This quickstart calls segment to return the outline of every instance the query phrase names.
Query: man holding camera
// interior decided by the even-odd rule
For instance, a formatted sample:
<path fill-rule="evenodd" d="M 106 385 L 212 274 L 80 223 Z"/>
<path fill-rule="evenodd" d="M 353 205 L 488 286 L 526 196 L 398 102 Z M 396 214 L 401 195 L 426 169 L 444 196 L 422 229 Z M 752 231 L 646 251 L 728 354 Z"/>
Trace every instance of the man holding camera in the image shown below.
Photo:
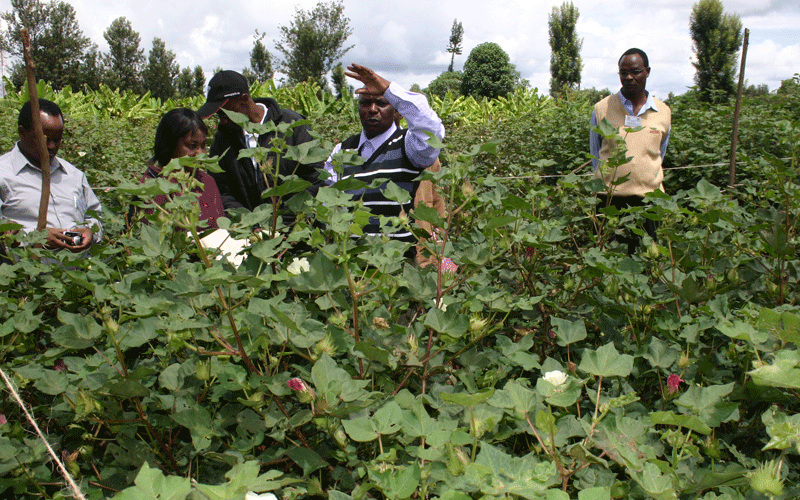
<path fill-rule="evenodd" d="M 102 234 L 102 223 L 98 217 L 102 209 L 84 174 L 70 163 L 56 156 L 61 144 L 64 127 L 63 115 L 59 106 L 50 100 L 39 99 L 40 115 L 49 154 L 47 160 L 50 164 L 51 177 L 46 229 L 47 233 L 47 246 L 56 249 L 66 249 L 72 252 L 82 252 L 99 241 Z M 25 233 L 35 231 L 37 227 L 42 181 L 39 146 L 34 129 L 30 102 L 26 102 L 21 109 L 18 121 L 19 140 L 12 150 L 0 157 L 0 221 L 19 223 Z"/>

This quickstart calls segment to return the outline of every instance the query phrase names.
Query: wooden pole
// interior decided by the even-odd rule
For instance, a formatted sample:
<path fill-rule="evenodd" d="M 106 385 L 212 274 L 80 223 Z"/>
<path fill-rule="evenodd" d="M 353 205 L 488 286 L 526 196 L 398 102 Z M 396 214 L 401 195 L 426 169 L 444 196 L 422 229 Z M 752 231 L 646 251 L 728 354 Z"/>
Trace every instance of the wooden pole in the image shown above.
<path fill-rule="evenodd" d="M 746 58 L 749 35 L 749 29 L 745 28 L 740 69 L 737 95 L 733 120 L 731 144 L 730 169 L 729 180 L 728 186 L 732 188 L 735 184 L 737 143 L 739 119 L 743 89 Z"/>
<path fill-rule="evenodd" d="M 50 194 L 50 163 L 49 152 L 47 148 L 47 143 L 42 128 L 35 75 L 35 64 L 31 57 L 30 48 L 30 37 L 27 28 L 22 28 L 21 33 L 24 49 L 24 55 L 26 67 L 32 118 L 32 126 L 39 148 L 39 165 L 42 175 L 42 185 L 40 202 L 37 225 L 37 230 L 44 230 L 47 226 L 47 221 L 48 205 Z"/>

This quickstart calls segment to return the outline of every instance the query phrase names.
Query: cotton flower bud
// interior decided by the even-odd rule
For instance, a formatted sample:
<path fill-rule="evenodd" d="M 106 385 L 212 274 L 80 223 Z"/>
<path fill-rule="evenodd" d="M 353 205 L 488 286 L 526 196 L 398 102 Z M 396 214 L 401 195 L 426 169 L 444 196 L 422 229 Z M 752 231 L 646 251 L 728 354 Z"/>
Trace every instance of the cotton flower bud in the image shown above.
<path fill-rule="evenodd" d="M 347 317 L 341 312 L 337 312 L 329 317 L 329 321 L 330 323 L 343 328 L 347 321 Z"/>
<path fill-rule="evenodd" d="M 470 318 L 469 328 L 470 332 L 474 334 L 478 334 L 484 331 L 488 323 L 488 319 L 484 318 L 477 314 L 473 314 Z"/>
<path fill-rule="evenodd" d="M 688 367 L 690 363 L 690 359 L 688 353 L 682 353 L 678 361 L 678 365 L 680 368 L 684 368 Z"/>
<path fill-rule="evenodd" d="M 458 459 L 452 445 L 447 445 L 447 469 L 449 473 L 453 476 L 458 476 L 462 475 L 465 471 L 465 467 Z"/>
<path fill-rule="evenodd" d="M 299 400 L 304 403 L 308 403 L 314 400 L 315 394 L 314 390 L 310 387 L 301 379 L 296 377 L 288 380 L 287 384 L 296 394 Z"/>
<path fill-rule="evenodd" d="M 760 493 L 771 496 L 778 496 L 782 494 L 783 490 L 783 482 L 780 478 L 781 474 L 780 472 L 781 466 L 780 462 L 776 462 L 773 460 L 769 462 L 765 462 L 762 466 L 751 472 L 747 475 L 751 488 Z"/>
<path fill-rule="evenodd" d="M 409 348 L 412 353 L 417 353 L 419 349 L 418 342 L 418 340 L 414 333 L 409 333 L 408 338 L 407 336 L 407 341 L 409 345 Z"/>
<path fill-rule="evenodd" d="M 385 318 L 379 317 L 374 317 L 373 320 L 373 326 L 378 329 L 382 330 L 386 330 L 390 328 L 389 322 Z"/>
<path fill-rule="evenodd" d="M 314 350 L 317 355 L 326 354 L 333 357 L 336 353 L 336 347 L 332 336 L 328 332 L 324 338 L 315 344 Z"/>
<path fill-rule="evenodd" d="M 653 242 L 648 246 L 648 247 L 646 251 L 646 257 L 650 259 L 655 259 L 659 257 L 659 249 L 657 243 Z"/>
<path fill-rule="evenodd" d="M 349 440 L 345 432 L 341 428 L 337 428 L 333 431 L 332 436 L 337 445 L 338 446 L 343 449 L 349 444 Z"/>
<path fill-rule="evenodd" d="M 473 196 L 474 194 L 474 190 L 469 180 L 465 180 L 461 187 L 461 189 L 462 193 L 465 198 L 469 198 Z"/>

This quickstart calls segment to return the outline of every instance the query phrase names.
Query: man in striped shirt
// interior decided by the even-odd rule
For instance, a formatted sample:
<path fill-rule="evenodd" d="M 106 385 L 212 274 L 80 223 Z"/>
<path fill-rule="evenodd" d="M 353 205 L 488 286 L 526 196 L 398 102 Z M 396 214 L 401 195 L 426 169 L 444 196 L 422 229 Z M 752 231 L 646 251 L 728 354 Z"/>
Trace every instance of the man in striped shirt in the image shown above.
<path fill-rule="evenodd" d="M 364 204 L 373 214 L 368 225 L 364 227 L 364 233 L 374 235 L 384 234 L 380 227 L 378 216 L 396 217 L 409 212 L 419 183 L 415 179 L 438 159 L 439 149 L 427 144 L 430 134 L 442 140 L 446 132 L 439 117 L 431 108 L 425 95 L 407 91 L 394 82 L 390 82 L 364 66 L 353 64 L 348 67 L 346 75 L 362 82 L 364 86 L 356 91 L 359 97 L 359 114 L 362 125 L 362 133 L 352 136 L 336 146 L 324 167 L 329 175 L 327 182 L 330 186 L 342 178 L 353 177 L 365 183 L 367 187 L 346 191 L 356 197 L 362 199 Z M 355 149 L 365 161 L 361 166 L 344 165 L 338 170 L 333 166 L 332 157 L 342 149 Z M 398 202 L 387 198 L 384 193 L 388 182 L 392 182 L 410 194 L 405 202 Z M 393 239 L 411 242 L 415 241 L 411 232 L 404 228 L 386 234 Z M 401 129 L 394 123 L 401 114 L 408 123 L 408 129 Z M 372 188 L 368 186 L 376 179 L 386 180 L 378 188 Z"/>

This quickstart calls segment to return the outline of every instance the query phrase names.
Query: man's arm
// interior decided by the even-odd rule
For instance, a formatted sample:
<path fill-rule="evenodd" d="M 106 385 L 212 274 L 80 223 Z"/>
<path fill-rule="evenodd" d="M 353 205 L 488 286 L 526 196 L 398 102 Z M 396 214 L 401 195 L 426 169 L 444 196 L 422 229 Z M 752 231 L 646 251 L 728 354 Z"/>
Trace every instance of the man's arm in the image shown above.
<path fill-rule="evenodd" d="M 408 121 L 409 127 L 405 142 L 406 153 L 414 165 L 420 168 L 426 168 L 435 162 L 439 154 L 439 149 L 427 145 L 428 136 L 426 131 L 443 140 L 445 135 L 445 130 L 441 120 L 429 104 L 427 99 L 424 95 L 407 91 L 398 85 L 383 78 L 370 69 L 357 64 L 351 64 L 346 75 L 362 82 L 365 86 L 357 90 L 355 94 L 381 95 Z"/>
<path fill-rule="evenodd" d="M 663 160 L 666 154 L 667 149 L 671 133 L 671 125 L 666 134 L 662 140 L 660 146 L 660 155 L 662 159 Z"/>

